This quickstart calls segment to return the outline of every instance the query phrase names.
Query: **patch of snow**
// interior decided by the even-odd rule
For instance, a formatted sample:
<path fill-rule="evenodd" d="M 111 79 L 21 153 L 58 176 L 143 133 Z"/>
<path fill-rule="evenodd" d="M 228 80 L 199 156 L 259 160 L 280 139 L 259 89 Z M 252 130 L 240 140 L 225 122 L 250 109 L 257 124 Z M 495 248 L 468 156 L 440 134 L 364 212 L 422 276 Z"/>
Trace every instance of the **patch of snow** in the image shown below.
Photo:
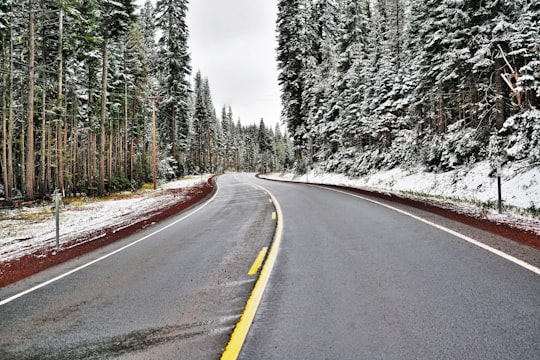
<path fill-rule="evenodd" d="M 526 223 L 530 221 L 539 222 L 527 216 L 521 216 L 521 209 L 540 208 L 540 168 L 527 166 L 521 162 L 508 163 L 503 167 L 501 176 L 503 205 L 516 208 L 500 216 L 493 207 L 498 202 L 498 193 L 496 172 L 487 160 L 468 167 L 464 167 L 444 173 L 425 172 L 422 168 L 408 169 L 397 168 L 368 175 L 357 178 L 350 178 L 340 174 L 326 173 L 316 168 L 301 176 L 296 176 L 290 173 L 265 175 L 269 178 L 320 184 L 338 185 L 399 194 L 414 197 L 443 199 L 453 207 L 464 213 L 482 213 L 489 218 L 495 221 L 510 223 Z M 491 208 L 481 204 L 492 204 Z"/>
<path fill-rule="evenodd" d="M 202 182 L 206 182 L 211 175 L 189 177 L 160 185 L 157 190 L 142 190 L 127 198 L 104 200 L 88 201 L 75 199 L 62 205 L 60 209 L 60 242 L 64 243 L 78 238 L 85 234 L 92 233 L 118 224 L 118 229 L 130 225 L 132 219 L 140 220 L 150 210 L 164 207 L 177 201 L 179 194 L 168 190 L 175 189 L 188 189 Z M 40 250 L 54 247 L 56 242 L 56 230 L 54 208 L 54 204 L 46 204 L 46 205 L 9 210 L 0 210 L 0 262 L 12 260 Z"/>

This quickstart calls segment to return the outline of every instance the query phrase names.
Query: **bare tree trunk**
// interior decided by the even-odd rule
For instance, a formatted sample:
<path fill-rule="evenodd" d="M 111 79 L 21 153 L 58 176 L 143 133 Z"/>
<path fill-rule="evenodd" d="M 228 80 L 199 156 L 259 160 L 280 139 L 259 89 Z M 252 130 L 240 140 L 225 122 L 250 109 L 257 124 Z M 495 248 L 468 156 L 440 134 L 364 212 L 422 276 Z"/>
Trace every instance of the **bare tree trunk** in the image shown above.
<path fill-rule="evenodd" d="M 94 173 L 95 165 L 94 167 L 95 155 L 94 145 L 95 141 L 95 135 L 93 127 L 92 115 L 93 97 L 92 78 L 93 80 L 93 69 L 91 64 L 88 70 L 88 92 L 87 107 L 88 111 L 87 115 L 88 125 L 87 164 L 87 191 L 93 189 L 94 185 Z"/>
<path fill-rule="evenodd" d="M 108 158 L 107 167 L 109 183 L 109 187 L 112 183 L 113 171 L 113 155 L 112 157 L 114 144 L 113 138 L 114 130 L 114 121 L 110 119 L 109 139 Z"/>
<path fill-rule="evenodd" d="M 75 107 L 73 113 L 73 123 L 72 130 L 73 136 L 72 157 L 71 155 L 72 161 L 72 180 L 73 192 L 76 193 L 78 192 L 78 180 L 80 167 L 78 163 L 78 151 L 79 151 L 78 147 L 79 135 L 77 111 L 77 107 Z M 76 99 L 74 99 L 74 103 L 76 103 Z"/>
<path fill-rule="evenodd" d="M 9 45 L 9 60 L 10 58 L 9 67 L 9 104 L 7 130 L 7 137 L 8 141 L 7 146 L 7 165 L 8 179 L 7 186 L 5 190 L 5 195 L 6 199 L 11 200 L 12 198 L 12 190 L 14 185 L 13 180 L 14 180 L 13 161 L 13 125 L 14 121 L 13 96 L 14 71 L 13 40 L 13 26 L 12 22 L 10 26 Z"/>
<path fill-rule="evenodd" d="M 91 127 L 88 132 L 88 174 L 87 172 L 88 180 L 88 189 L 94 193 L 94 183 L 95 163 L 95 145 L 96 139 L 95 141 L 96 134 Z"/>
<path fill-rule="evenodd" d="M 501 75 L 502 75 L 500 68 L 503 68 L 504 64 L 498 58 L 495 62 L 495 80 L 496 92 L 495 107 L 496 123 L 495 125 L 497 129 L 501 129 L 506 119 L 505 108 L 505 85 Z"/>
<path fill-rule="evenodd" d="M 56 148 L 57 156 L 56 155 L 57 180 L 56 178 L 57 187 L 63 195 L 64 189 L 64 179 L 63 175 L 64 171 L 63 162 L 63 139 L 62 122 L 62 118 L 60 117 L 57 122 L 56 127 L 56 138 L 57 150 Z"/>
<path fill-rule="evenodd" d="M 25 183 L 25 198 L 32 201 L 35 197 L 34 190 L 34 179 L 35 175 L 34 158 L 35 158 L 34 151 L 34 92 L 35 54 L 34 23 L 34 17 L 33 0 L 29 0 L 28 4 L 29 8 L 29 27 L 28 34 L 29 38 L 28 77 L 28 109 L 27 126 L 26 149 Z"/>
<path fill-rule="evenodd" d="M 208 154 L 209 170 L 210 174 L 212 171 L 212 161 L 211 142 L 211 124 L 209 123 L 207 127 L 207 142 Z"/>
<path fill-rule="evenodd" d="M 129 127 L 128 126 L 128 86 L 126 80 L 124 90 L 125 90 L 124 107 L 124 144 L 123 169 L 124 176 L 129 179 L 129 150 L 128 131 Z"/>
<path fill-rule="evenodd" d="M 41 132 L 42 136 L 41 141 L 40 171 L 39 176 L 39 195 L 42 197 L 48 193 L 48 189 L 46 181 L 46 160 L 47 152 L 46 154 L 47 146 L 47 139 L 46 104 L 46 93 L 44 90 L 42 93 L 42 113 Z"/>
<path fill-rule="evenodd" d="M 133 172 L 134 164 L 134 141 L 133 138 L 130 142 L 130 162 L 129 173 L 129 177 L 130 181 L 133 181 L 134 176 Z"/>
<path fill-rule="evenodd" d="M 64 181 L 64 152 L 63 125 L 64 111 L 62 110 L 57 123 L 57 186 L 61 194 L 64 194 L 65 190 Z M 60 8 L 59 29 L 59 44 L 58 55 L 59 59 L 58 80 L 57 108 L 59 109 L 63 109 L 63 43 L 62 38 L 63 24 L 63 10 Z"/>
<path fill-rule="evenodd" d="M 100 130 L 100 139 L 99 162 L 99 195 L 105 195 L 105 171 L 106 149 L 106 134 L 105 130 L 106 122 L 107 98 L 107 89 L 108 67 L 108 34 L 105 34 L 103 41 L 103 47 L 102 52 L 103 56 L 102 73 L 102 84 L 101 107 Z"/>
<path fill-rule="evenodd" d="M 2 40 L 2 56 L 3 62 L 2 67 L 4 71 L 2 75 L 2 181 L 4 189 L 4 198 L 7 199 L 8 179 L 7 149 L 8 138 L 7 135 L 7 128 L 8 116 L 6 112 L 7 110 L 7 98 L 6 94 L 7 88 L 7 62 L 6 51 L 3 39 Z"/>
<path fill-rule="evenodd" d="M 176 139 L 176 112 L 174 108 L 173 108 L 171 124 L 171 139 L 172 151 L 172 155 L 175 160 L 177 160 L 177 156 Z"/>
<path fill-rule="evenodd" d="M 47 188 L 50 192 L 51 189 L 52 179 L 52 146 L 51 142 L 52 134 L 52 130 L 49 122 L 46 127 L 46 149 L 47 154 L 46 159 L 46 168 L 45 183 L 47 184 Z"/>

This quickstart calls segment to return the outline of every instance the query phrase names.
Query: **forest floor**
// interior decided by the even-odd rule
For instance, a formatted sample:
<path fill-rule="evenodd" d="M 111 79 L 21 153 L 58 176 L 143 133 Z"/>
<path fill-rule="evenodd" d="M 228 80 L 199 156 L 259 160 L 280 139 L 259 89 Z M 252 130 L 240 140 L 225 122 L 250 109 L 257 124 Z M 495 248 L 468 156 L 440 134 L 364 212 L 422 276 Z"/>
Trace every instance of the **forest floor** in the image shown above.
<path fill-rule="evenodd" d="M 210 175 L 186 178 L 161 185 L 157 190 L 145 188 L 134 192 L 123 192 L 104 198 L 67 198 L 62 201 L 59 214 L 60 224 L 59 248 L 56 247 L 56 233 L 55 204 L 50 202 L 37 205 L 6 209 L 0 209 L 0 287 L 2 287 L 67 260 L 74 258 L 111 243 L 190 207 L 210 195 L 214 191 Z"/>

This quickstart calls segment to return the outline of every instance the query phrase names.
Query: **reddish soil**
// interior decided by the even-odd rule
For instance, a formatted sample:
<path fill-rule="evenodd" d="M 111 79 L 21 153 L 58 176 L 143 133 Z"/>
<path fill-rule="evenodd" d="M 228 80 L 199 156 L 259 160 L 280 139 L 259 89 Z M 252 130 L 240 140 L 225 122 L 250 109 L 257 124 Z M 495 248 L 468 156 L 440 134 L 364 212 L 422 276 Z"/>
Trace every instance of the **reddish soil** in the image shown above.
<path fill-rule="evenodd" d="M 135 221 L 127 227 L 124 227 L 119 230 L 113 227 L 99 229 L 96 233 L 87 235 L 83 238 L 62 244 L 59 250 L 49 249 L 26 255 L 21 258 L 6 262 L 0 263 L 0 288 L 10 284 L 66 261 L 75 258 L 112 243 L 143 229 L 152 224 L 163 220 L 191 207 L 209 196 L 214 192 L 213 179 L 209 179 L 207 183 L 191 187 L 188 192 L 184 192 L 180 189 L 170 191 L 174 193 L 181 192 L 183 196 L 178 198 L 179 200 L 171 206 L 161 209 L 155 209 L 148 212 L 142 221 Z M 84 241 L 96 237 L 95 241 Z"/>

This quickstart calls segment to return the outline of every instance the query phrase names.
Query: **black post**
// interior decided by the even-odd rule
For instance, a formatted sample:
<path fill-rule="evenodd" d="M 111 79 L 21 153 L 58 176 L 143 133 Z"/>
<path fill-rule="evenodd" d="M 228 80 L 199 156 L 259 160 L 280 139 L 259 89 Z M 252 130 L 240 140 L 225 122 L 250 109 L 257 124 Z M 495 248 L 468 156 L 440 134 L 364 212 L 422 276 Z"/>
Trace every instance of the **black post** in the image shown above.
<path fill-rule="evenodd" d="M 497 175 L 498 196 L 498 211 L 500 215 L 502 212 L 502 197 L 501 180 L 501 176 L 500 171 Z"/>

